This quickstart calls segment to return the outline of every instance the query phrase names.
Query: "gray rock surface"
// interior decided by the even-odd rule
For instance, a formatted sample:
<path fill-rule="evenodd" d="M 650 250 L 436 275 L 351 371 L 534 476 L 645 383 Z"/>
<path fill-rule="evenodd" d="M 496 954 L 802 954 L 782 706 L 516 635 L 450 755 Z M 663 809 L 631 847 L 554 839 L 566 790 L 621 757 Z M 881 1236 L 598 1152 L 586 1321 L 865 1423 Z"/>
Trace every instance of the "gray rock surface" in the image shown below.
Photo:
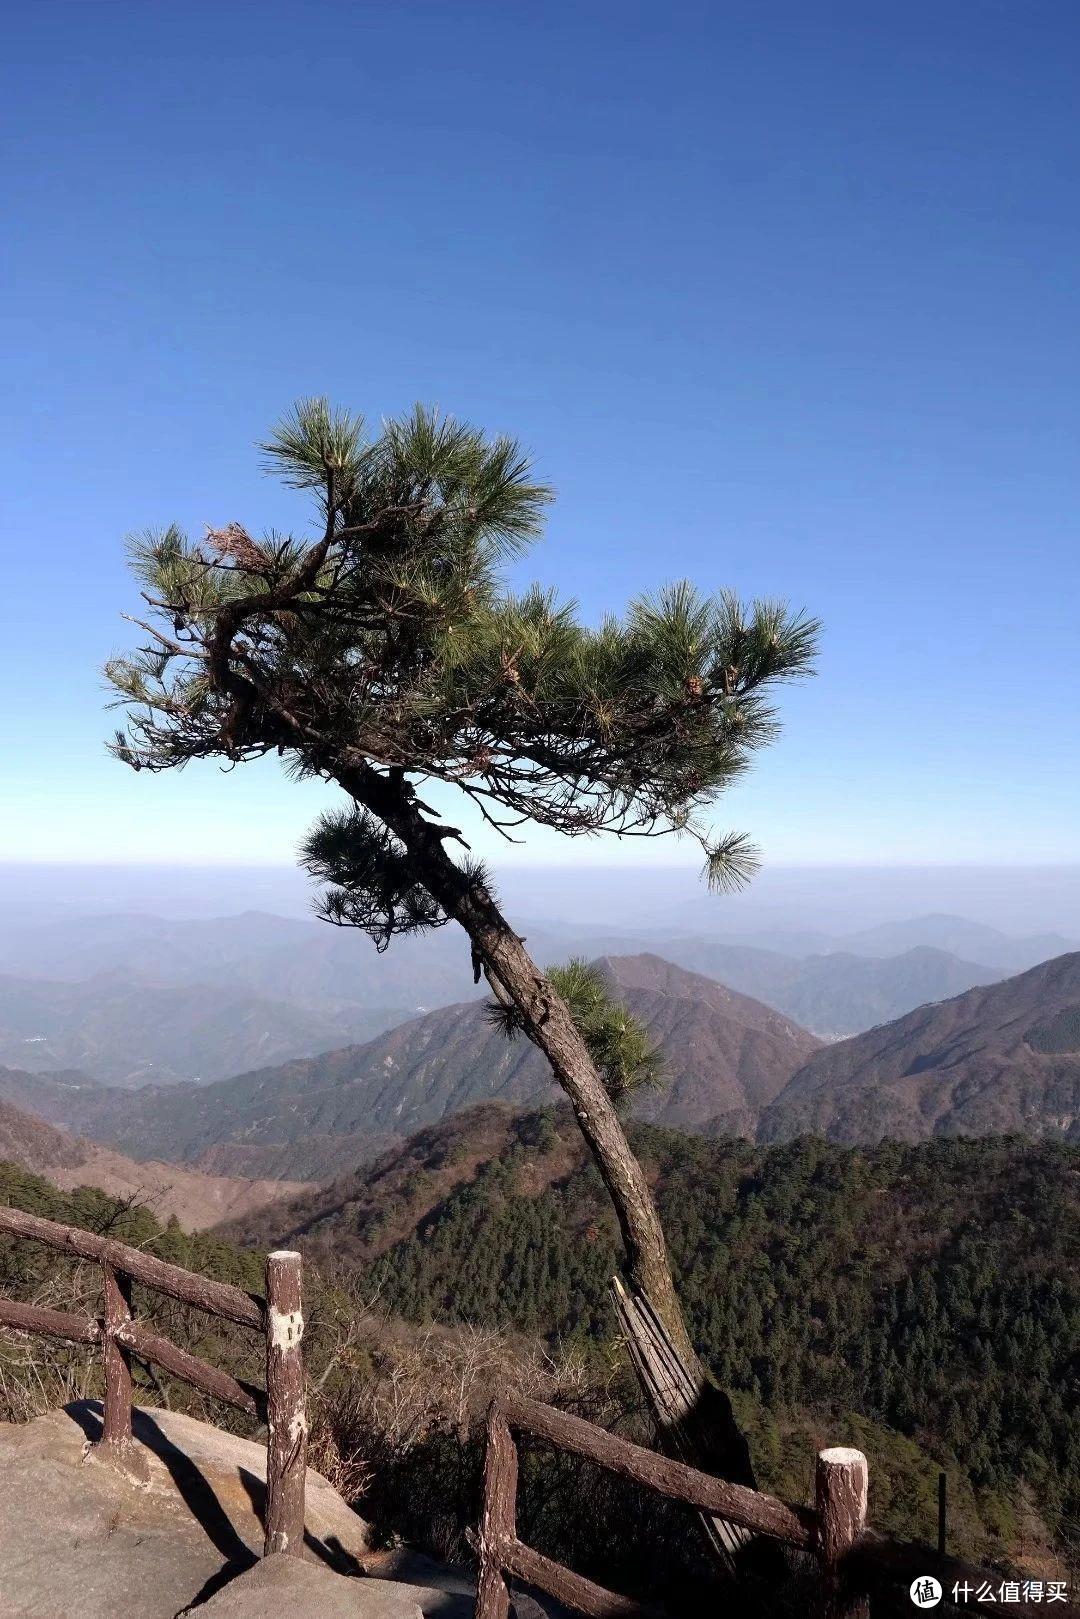
<path fill-rule="evenodd" d="M 266 1448 L 181 1414 L 144 1408 L 134 1411 L 134 1434 L 148 1462 L 149 1481 L 139 1486 L 87 1452 L 101 1431 L 100 1403 L 81 1402 L 22 1425 L 0 1424 L 0 1619 L 167 1619 L 206 1614 L 208 1619 L 259 1619 L 276 1612 L 298 1619 L 473 1619 L 474 1585 L 468 1576 L 409 1548 L 373 1549 L 370 1530 L 322 1476 L 310 1469 L 307 1476 L 305 1557 L 261 1559 Z M 517 1596 L 516 1619 L 562 1619 L 564 1609 Z"/>
<path fill-rule="evenodd" d="M 291 1619 L 421 1619 L 424 1612 L 435 1613 L 435 1608 L 421 1609 L 414 1588 L 374 1579 L 343 1577 L 327 1567 L 290 1557 L 274 1556 L 263 1560 L 228 1584 L 191 1614 L 208 1619 L 263 1619 L 275 1613 Z"/>
<path fill-rule="evenodd" d="M 86 1444 L 100 1432 L 100 1404 L 84 1401 L 24 1425 L 0 1425 L 0 1619 L 170 1619 L 255 1564 L 262 1547 L 261 1507 L 265 1490 L 265 1448 L 180 1414 L 144 1409 L 135 1412 L 135 1435 L 149 1452 L 150 1482 L 141 1489 L 104 1466 L 85 1459 Z M 308 1471 L 306 1555 L 316 1563 L 356 1573 L 371 1541 L 367 1526 L 319 1474 Z"/>

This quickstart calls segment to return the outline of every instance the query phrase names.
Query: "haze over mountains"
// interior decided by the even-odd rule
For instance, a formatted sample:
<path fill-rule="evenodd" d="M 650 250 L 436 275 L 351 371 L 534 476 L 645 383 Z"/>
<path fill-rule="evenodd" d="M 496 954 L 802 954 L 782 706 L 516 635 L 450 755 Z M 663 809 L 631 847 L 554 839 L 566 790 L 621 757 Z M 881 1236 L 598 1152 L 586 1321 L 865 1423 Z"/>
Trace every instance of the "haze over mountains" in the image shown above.
<path fill-rule="evenodd" d="M 891 957 L 861 956 L 849 950 L 807 954 L 803 959 L 758 947 L 703 940 L 671 938 L 659 941 L 656 946 L 668 959 L 723 982 L 774 1007 L 822 1037 L 833 1038 L 857 1032 L 889 1020 L 928 1001 L 942 999 L 979 984 L 992 982 L 1006 975 L 1003 970 L 966 961 L 940 949 L 920 944 Z"/>
<path fill-rule="evenodd" d="M 137 982 L 115 970 L 82 981 L 66 982 L 0 976 L 0 1062 L 39 1072 L 75 1067 L 98 1081 L 128 1087 L 190 1079 L 213 1081 L 254 1066 L 317 1051 L 329 1045 L 367 1039 L 409 1014 L 403 1009 L 382 1011 L 355 1006 L 313 1006 L 254 994 L 214 983 L 167 985 Z"/>
<path fill-rule="evenodd" d="M 475 997 L 467 951 L 456 928 L 398 941 L 381 957 L 362 936 L 303 919 L 253 912 L 215 918 L 169 919 L 135 913 L 45 916 L 20 907 L 0 912 L 0 1063 L 44 1072 L 73 1066 L 103 1083 L 133 1086 L 182 1080 L 215 1081 L 250 1069 L 363 1041 L 426 1010 Z M 928 916 L 911 922 L 883 924 L 841 940 L 819 933 L 780 931 L 726 939 L 691 932 L 614 930 L 604 925 L 523 923 L 530 947 L 544 964 L 567 957 L 653 953 L 769 1005 L 817 1035 L 831 1039 L 853 1034 L 1061 953 L 1069 941 L 1054 935 L 1013 938 L 990 927 L 944 916 Z"/>
<path fill-rule="evenodd" d="M 487 1022 L 462 935 L 454 928 L 399 941 L 379 956 L 364 936 L 307 919 L 254 911 L 178 920 L 135 912 L 80 913 L 23 905 L 0 907 L 0 1097 L 28 1113 L 137 1161 L 169 1160 L 216 1176 L 318 1182 L 352 1170 L 415 1131 L 484 1100 L 531 1106 L 555 1096 L 545 1065 L 528 1041 L 509 1042 Z M 638 1118 L 693 1131 L 775 1141 L 812 1129 L 849 1142 L 986 1130 L 1076 1134 L 1076 1045 L 1071 1030 L 1080 981 L 1065 933 L 1017 935 L 946 913 L 877 922 L 844 935 L 788 926 L 743 931 L 738 937 L 582 921 L 579 908 L 570 921 L 523 922 L 531 951 L 544 963 L 578 954 L 598 961 L 632 1011 L 647 1024 L 665 1056 L 667 1084 L 634 1103 Z M 48 1148 L 57 1164 L 72 1152 L 68 1137 Z"/>
<path fill-rule="evenodd" d="M 842 1141 L 873 1142 L 887 1135 L 915 1141 L 936 1134 L 1018 1133 L 1030 1136 L 1080 1134 L 1080 953 L 1060 957 L 1021 975 L 927 1007 L 849 1040 L 826 1045 L 770 1007 L 648 953 L 599 959 L 617 994 L 649 1028 L 663 1052 L 668 1079 L 662 1091 L 637 1097 L 633 1111 L 644 1120 L 692 1131 L 777 1141 L 812 1131 Z M 558 1097 L 538 1052 L 525 1040 L 508 1042 L 475 999 L 423 1014 L 367 1042 L 257 1070 L 210 1085 L 147 1086 L 133 1091 L 98 1086 L 77 1073 L 49 1075 L 0 1070 L 0 1096 L 136 1158 L 170 1158 L 220 1174 L 322 1181 L 350 1171 L 416 1130 L 485 1100 L 532 1106 Z"/>

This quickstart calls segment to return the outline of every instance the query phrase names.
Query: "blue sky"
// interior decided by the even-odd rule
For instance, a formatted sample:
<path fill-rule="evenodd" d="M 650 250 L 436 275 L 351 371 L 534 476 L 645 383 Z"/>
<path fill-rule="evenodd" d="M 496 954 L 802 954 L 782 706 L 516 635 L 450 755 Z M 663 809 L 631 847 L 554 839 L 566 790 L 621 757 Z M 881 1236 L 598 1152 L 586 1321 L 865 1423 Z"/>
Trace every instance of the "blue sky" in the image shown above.
<path fill-rule="evenodd" d="M 138 779 L 105 757 L 100 661 L 125 640 L 122 535 L 147 524 L 300 524 L 301 509 L 260 475 L 253 444 L 296 396 L 320 391 L 377 419 L 420 398 L 522 439 L 559 495 L 546 540 L 519 572 L 558 583 L 591 617 L 668 578 L 786 596 L 826 621 L 820 678 L 785 699 L 785 737 L 717 811 L 717 823 L 751 830 L 774 862 L 1079 860 L 1076 623 L 1080 574 L 1077 452 L 1080 12 L 1056 2 L 597 4 L 50 4 L 11 18 L 5 49 L 2 465 L 4 572 L 0 859 L 286 860 L 321 798 L 262 767 Z M 565 860 L 567 848 L 536 838 L 522 855 Z"/>

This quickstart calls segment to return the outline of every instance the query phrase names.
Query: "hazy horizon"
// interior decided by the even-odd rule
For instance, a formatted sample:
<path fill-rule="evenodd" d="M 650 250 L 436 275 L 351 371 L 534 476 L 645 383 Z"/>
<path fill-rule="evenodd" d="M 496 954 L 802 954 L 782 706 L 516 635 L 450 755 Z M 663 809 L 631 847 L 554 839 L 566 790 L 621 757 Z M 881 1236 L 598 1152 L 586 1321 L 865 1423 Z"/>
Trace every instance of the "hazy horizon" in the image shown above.
<path fill-rule="evenodd" d="M 1080 939 L 1080 865 L 778 865 L 766 867 L 746 890 L 734 895 L 709 894 L 696 866 L 636 864 L 629 884 L 626 866 L 599 862 L 574 866 L 509 861 L 492 864 L 492 877 L 511 918 L 595 927 L 605 926 L 724 936 L 776 931 L 843 933 L 931 915 L 952 915 L 1014 934 L 1053 932 Z M 225 916 L 249 909 L 295 917 L 310 915 L 314 888 L 300 869 L 282 864 L 33 863 L 0 861 L 0 908 L 33 914 L 130 912 L 176 918 Z"/>

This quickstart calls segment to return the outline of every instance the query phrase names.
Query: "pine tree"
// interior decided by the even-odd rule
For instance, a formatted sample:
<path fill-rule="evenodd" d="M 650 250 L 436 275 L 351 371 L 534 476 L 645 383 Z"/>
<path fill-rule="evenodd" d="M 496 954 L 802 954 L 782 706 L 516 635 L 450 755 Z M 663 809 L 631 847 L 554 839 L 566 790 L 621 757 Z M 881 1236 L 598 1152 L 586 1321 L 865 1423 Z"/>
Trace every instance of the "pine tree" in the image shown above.
<path fill-rule="evenodd" d="M 704 817 L 711 803 L 776 733 L 769 689 L 810 670 L 817 626 L 778 604 L 701 596 L 688 584 L 675 585 L 590 628 L 549 590 L 504 588 L 501 567 L 537 536 L 551 492 L 535 480 L 518 446 L 419 408 L 370 438 L 357 418 L 311 400 L 300 404 L 263 447 L 270 468 L 314 500 L 319 528 L 313 539 L 253 534 L 234 521 L 193 544 L 176 527 L 135 540 L 130 555 L 149 611 L 135 622 L 150 636 L 146 645 L 106 666 L 129 721 L 112 746 L 135 769 L 165 770 L 203 757 L 236 763 L 277 752 L 293 775 L 336 783 L 350 800 L 345 812 L 324 816 L 306 841 L 305 864 L 326 886 L 322 912 L 330 922 L 363 928 L 381 950 L 397 935 L 457 922 L 470 937 L 474 963 L 514 1022 L 542 1050 L 568 1096 L 618 1212 L 631 1282 L 645 1289 L 689 1353 L 657 1213 L 586 1040 L 555 983 L 538 968 L 500 907 L 490 875 L 471 854 L 460 830 L 443 822 L 421 797 L 426 782 L 449 783 L 506 837 L 523 822 L 555 828 L 564 835 L 683 836 L 701 844 L 708 882 L 721 888 L 747 879 L 755 854 L 742 836 L 710 837 Z"/>

